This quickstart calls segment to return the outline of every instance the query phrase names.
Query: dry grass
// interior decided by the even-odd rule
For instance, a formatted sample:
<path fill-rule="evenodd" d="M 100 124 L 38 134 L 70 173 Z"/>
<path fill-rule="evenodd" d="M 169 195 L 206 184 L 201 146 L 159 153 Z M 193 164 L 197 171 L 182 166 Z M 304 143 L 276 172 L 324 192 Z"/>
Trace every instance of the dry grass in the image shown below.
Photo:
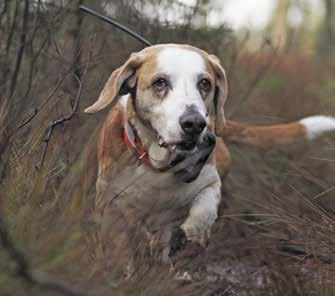
<path fill-rule="evenodd" d="M 31 90 L 25 99 L 24 109 L 8 114 L 3 103 L 0 109 L 0 146 L 5 147 L 0 168 L 1 215 L 16 246 L 28 260 L 32 270 L 42 271 L 75 288 L 81 288 L 90 295 L 329 295 L 335 294 L 334 279 L 335 216 L 334 207 L 334 137 L 330 135 L 306 147 L 292 147 L 287 151 L 274 151 L 265 155 L 244 147 L 230 147 L 233 155 L 234 166 L 224 185 L 222 206 L 220 217 L 215 225 L 209 247 L 205 251 L 192 244 L 174 258 L 176 270 L 188 270 L 195 280 L 189 282 L 176 281 L 169 266 L 159 263 L 148 248 L 147 240 L 135 226 L 127 234 L 134 238 L 130 244 L 135 246 L 137 265 L 135 276 L 129 281 L 122 280 L 127 254 L 120 252 L 109 255 L 101 241 L 97 219 L 93 213 L 94 183 L 96 171 L 95 148 L 97 130 L 105 115 L 87 116 L 80 111 L 96 98 L 111 70 L 122 63 L 128 54 L 140 48 L 137 43 L 90 18 L 83 19 L 86 30 L 81 31 L 82 48 L 81 63 L 84 68 L 93 32 L 95 36 L 93 50 L 80 101 L 80 109 L 70 122 L 56 128 L 50 140 L 43 167 L 38 169 L 46 129 L 51 121 L 68 114 L 77 91 L 69 64 L 63 61 L 71 58 L 64 33 L 70 15 L 66 10 L 49 11 L 51 39 L 38 58 Z M 232 45 L 233 36 L 223 28 L 213 30 L 195 29 L 185 25 L 174 27 L 157 23 L 138 16 L 131 18 L 121 17 L 155 43 L 171 41 L 199 46 L 220 56 L 232 75 L 228 77 L 231 93 L 227 107 L 233 119 L 262 123 L 285 121 L 316 113 L 335 114 L 335 90 L 332 86 L 334 64 L 325 70 L 312 59 L 296 53 L 278 57 L 269 51 L 252 54 L 241 52 L 237 57 L 233 54 L 237 47 Z M 0 251 L 0 289 L 2 295 L 57 295 L 25 280 L 17 273 L 17 266 L 4 249 Z M 28 52 L 22 67 L 22 78 L 17 85 L 15 100 L 19 100 L 26 91 L 30 57 Z M 270 62 L 277 61 L 258 80 L 251 93 L 245 96 L 260 68 Z M 42 108 L 35 117 L 20 129 L 15 129 L 42 103 Z M 121 231 L 111 238 L 122 251 L 130 246 L 123 244 Z M 4 128 L 12 135 L 5 145 L 1 138 Z M 43 29 L 35 44 L 40 44 L 50 31 Z M 57 88 L 60 77 L 65 81 Z M 240 97 L 248 98 L 240 105 Z M 12 115 L 10 122 L 6 114 Z M 14 48 L 11 58 L 15 58 Z"/>

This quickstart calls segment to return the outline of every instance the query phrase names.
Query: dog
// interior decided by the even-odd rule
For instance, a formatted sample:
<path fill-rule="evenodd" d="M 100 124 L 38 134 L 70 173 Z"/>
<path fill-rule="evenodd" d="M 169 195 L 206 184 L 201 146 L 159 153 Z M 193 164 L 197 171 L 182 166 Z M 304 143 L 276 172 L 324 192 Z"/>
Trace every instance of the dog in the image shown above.
<path fill-rule="evenodd" d="M 137 200 L 145 199 L 152 188 L 145 189 L 147 182 L 154 181 L 159 188 L 159 192 L 174 198 L 174 202 L 187 207 L 186 213 L 177 223 L 177 236 L 182 235 L 187 240 L 206 246 L 210 237 L 211 228 L 216 219 L 221 196 L 221 185 L 231 166 L 232 162 L 226 143 L 239 143 L 253 146 L 266 150 L 280 145 L 284 146 L 300 140 L 311 140 L 324 133 L 335 129 L 335 118 L 324 116 L 312 116 L 293 123 L 265 126 L 251 126 L 231 121 L 225 119 L 224 105 L 227 97 L 228 89 L 225 71 L 217 57 L 190 45 L 163 44 L 148 47 L 137 53 L 133 53 L 125 63 L 111 74 L 97 101 L 84 111 L 88 113 L 95 113 L 109 106 L 111 109 L 101 129 L 98 144 L 98 175 L 96 183 L 97 193 L 97 206 L 103 210 L 112 199 L 106 199 L 105 191 L 114 192 L 117 196 L 115 187 L 120 187 L 121 178 L 113 184 L 113 180 L 129 167 L 127 177 L 146 173 L 147 177 L 130 193 L 137 196 Z M 167 239 L 170 243 L 168 254 L 177 249 L 172 240 L 176 232 L 172 229 L 168 229 Z"/>

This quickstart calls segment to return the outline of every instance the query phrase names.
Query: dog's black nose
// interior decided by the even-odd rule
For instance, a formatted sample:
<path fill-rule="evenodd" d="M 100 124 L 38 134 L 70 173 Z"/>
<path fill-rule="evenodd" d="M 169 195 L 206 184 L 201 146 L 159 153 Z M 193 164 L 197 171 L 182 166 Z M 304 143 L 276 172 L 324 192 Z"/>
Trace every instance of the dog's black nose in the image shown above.
<path fill-rule="evenodd" d="M 190 135 L 198 135 L 203 131 L 207 124 L 205 118 L 198 112 L 190 112 L 181 116 L 179 121 L 183 131 L 187 134 Z"/>

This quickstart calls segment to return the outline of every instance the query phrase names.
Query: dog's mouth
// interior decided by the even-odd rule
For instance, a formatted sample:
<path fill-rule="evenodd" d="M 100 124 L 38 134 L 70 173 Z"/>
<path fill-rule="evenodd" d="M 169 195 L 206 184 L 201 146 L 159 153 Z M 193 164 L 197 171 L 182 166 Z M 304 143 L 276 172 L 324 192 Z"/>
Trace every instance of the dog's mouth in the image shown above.
<path fill-rule="evenodd" d="M 170 166 L 174 172 L 177 178 L 187 183 L 194 181 L 199 175 L 202 169 L 206 163 L 215 146 L 216 141 L 214 135 L 208 132 L 201 143 L 192 141 L 190 142 L 186 141 L 182 142 L 176 146 L 176 151 L 173 159 L 170 164 Z"/>
<path fill-rule="evenodd" d="M 195 146 L 196 148 L 197 142 L 198 141 L 191 140 L 189 141 L 182 141 L 178 144 L 176 146 L 177 149 L 185 151 L 190 151 L 194 150 Z"/>
<path fill-rule="evenodd" d="M 180 181 L 188 183 L 193 181 L 198 177 L 207 161 L 215 146 L 216 141 L 214 135 L 208 132 L 200 139 L 198 138 L 193 138 L 183 139 L 182 141 L 166 143 L 159 136 L 158 147 L 155 151 L 158 151 L 156 159 L 151 159 L 155 161 L 156 167 L 163 171 L 170 170 Z M 161 163 L 158 159 L 162 159 Z"/>
<path fill-rule="evenodd" d="M 173 151 L 179 150 L 184 151 L 191 151 L 195 149 L 199 141 L 195 139 L 188 139 L 176 142 L 168 143 L 164 141 L 162 137 L 158 136 L 159 140 L 158 142 L 159 146 L 170 150 Z"/>
<path fill-rule="evenodd" d="M 152 144 L 149 149 L 148 153 L 149 155 L 149 159 L 152 165 L 158 170 L 165 171 L 174 166 L 196 152 L 199 148 L 201 144 L 197 141 L 192 139 L 184 139 L 181 141 L 172 142 L 168 143 L 163 141 L 162 137 L 158 136 L 158 142 Z"/>

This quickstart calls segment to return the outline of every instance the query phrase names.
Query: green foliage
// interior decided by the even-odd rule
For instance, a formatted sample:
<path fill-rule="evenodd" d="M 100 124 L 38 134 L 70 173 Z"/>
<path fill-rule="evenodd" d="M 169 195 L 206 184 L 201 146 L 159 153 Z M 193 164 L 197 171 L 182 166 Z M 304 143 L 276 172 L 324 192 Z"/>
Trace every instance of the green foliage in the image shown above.
<path fill-rule="evenodd" d="M 284 77 L 279 76 L 279 75 L 274 74 L 272 75 L 267 75 L 260 84 L 259 87 L 262 88 L 267 91 L 272 92 L 281 92 L 285 87 L 287 83 L 287 82 Z"/>

